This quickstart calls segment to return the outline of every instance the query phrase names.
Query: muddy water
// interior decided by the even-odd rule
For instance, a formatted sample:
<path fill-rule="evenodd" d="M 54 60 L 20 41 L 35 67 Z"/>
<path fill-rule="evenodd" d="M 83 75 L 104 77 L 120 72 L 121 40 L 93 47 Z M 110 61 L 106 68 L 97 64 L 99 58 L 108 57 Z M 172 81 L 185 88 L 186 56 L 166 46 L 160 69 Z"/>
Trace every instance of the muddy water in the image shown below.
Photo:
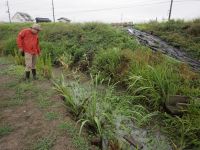
<path fill-rule="evenodd" d="M 196 60 L 195 60 L 189 56 L 182 50 L 174 47 L 170 45 L 166 42 L 155 36 L 147 33 L 145 32 L 143 32 L 132 27 L 125 28 L 131 36 L 135 36 L 141 44 L 145 45 L 149 47 L 153 50 L 156 51 L 160 51 L 165 54 L 170 56 L 182 62 L 189 64 L 193 70 L 198 71 L 200 71 L 200 61 Z"/>

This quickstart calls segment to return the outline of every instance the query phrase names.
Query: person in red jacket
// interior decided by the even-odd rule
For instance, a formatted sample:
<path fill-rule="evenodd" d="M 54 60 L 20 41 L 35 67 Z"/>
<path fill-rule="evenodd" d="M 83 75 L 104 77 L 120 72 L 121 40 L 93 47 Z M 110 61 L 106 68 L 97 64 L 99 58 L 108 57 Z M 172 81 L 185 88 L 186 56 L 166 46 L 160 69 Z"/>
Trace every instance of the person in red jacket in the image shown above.
<path fill-rule="evenodd" d="M 29 80 L 30 78 L 30 73 L 32 70 L 33 79 L 36 79 L 36 69 L 35 67 L 36 63 L 36 59 L 37 57 L 40 53 L 39 43 L 38 36 L 38 32 L 41 31 L 41 26 L 38 24 L 33 24 L 31 28 L 24 29 L 19 32 L 17 39 L 17 43 L 19 50 L 21 53 L 21 54 L 25 56 L 25 67 L 26 65 L 25 72 L 25 76 L 26 80 Z"/>

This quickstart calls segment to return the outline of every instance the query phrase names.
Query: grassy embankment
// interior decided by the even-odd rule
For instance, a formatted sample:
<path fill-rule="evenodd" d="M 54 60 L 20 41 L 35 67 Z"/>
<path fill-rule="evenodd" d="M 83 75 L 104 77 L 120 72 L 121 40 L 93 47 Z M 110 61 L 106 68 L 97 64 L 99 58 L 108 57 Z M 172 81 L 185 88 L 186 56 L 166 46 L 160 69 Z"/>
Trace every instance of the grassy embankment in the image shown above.
<path fill-rule="evenodd" d="M 109 141 L 107 145 L 117 148 L 128 149 L 128 144 L 123 138 L 124 135 L 133 134 L 140 129 L 146 129 L 147 133 L 134 138 L 140 142 L 152 149 L 158 148 L 169 149 L 168 143 L 176 149 L 199 148 L 200 121 L 199 101 L 200 91 L 199 86 L 200 82 L 200 78 L 198 74 L 192 72 L 186 65 L 159 53 L 154 53 L 149 49 L 138 44 L 137 42 L 122 31 L 105 24 L 95 23 L 90 23 L 86 24 L 43 24 L 43 30 L 40 34 L 42 53 L 39 61 L 44 63 L 37 64 L 42 74 L 50 78 L 51 66 L 51 62 L 55 64 L 61 64 L 65 68 L 76 68 L 91 76 L 91 82 L 86 85 L 82 84 L 78 81 L 67 83 L 63 77 L 54 80 L 55 89 L 62 95 L 70 111 L 78 122 L 81 123 L 81 130 L 83 126 L 90 128 L 100 141 Z M 15 51 L 17 50 L 15 40 L 17 33 L 21 28 L 29 26 L 25 24 L 8 25 L 2 24 L 0 27 L 0 49 L 3 54 L 14 54 L 17 62 L 21 64 L 21 60 Z M 165 103 L 172 95 L 181 95 L 188 96 L 190 100 L 190 104 L 185 113 L 181 116 L 172 116 L 165 113 Z M 169 138 L 165 139 L 156 136 L 157 130 Z M 115 89 L 117 88 L 123 88 L 123 92 Z M 141 142 L 142 137 L 147 139 Z"/>
<path fill-rule="evenodd" d="M 158 36 L 164 40 L 168 42 L 174 46 L 184 50 L 186 52 L 192 56 L 192 57 L 198 59 L 196 60 L 200 60 L 200 19 L 196 19 L 192 21 L 177 20 L 177 21 L 172 20 L 169 22 L 161 22 L 161 23 L 154 21 L 148 23 L 140 24 L 136 24 L 135 27 L 141 30 L 152 33 L 153 34 Z"/>

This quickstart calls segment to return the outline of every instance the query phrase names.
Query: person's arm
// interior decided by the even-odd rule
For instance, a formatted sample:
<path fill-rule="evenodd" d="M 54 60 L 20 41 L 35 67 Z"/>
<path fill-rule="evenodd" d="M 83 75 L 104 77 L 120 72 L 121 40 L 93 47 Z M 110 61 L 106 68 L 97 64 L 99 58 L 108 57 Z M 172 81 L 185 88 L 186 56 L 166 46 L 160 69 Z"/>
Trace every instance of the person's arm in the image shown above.
<path fill-rule="evenodd" d="M 17 40 L 17 44 L 20 52 L 23 52 L 23 40 L 25 35 L 24 31 L 21 31 L 18 35 Z"/>

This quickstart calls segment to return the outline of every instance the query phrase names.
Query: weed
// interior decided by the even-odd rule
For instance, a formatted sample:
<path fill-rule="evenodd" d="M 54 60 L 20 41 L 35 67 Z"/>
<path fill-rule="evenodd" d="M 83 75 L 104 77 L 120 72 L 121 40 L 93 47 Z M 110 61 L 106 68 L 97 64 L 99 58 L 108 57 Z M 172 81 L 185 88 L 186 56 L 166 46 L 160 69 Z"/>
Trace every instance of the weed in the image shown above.
<path fill-rule="evenodd" d="M 91 70 L 92 74 L 94 74 L 94 75 L 99 73 L 100 77 L 106 81 L 108 81 L 111 79 L 112 82 L 119 82 L 123 81 L 124 76 L 126 76 L 129 69 L 130 64 L 132 55 L 134 53 L 130 50 L 122 50 L 118 48 L 114 48 L 112 49 L 99 51 L 99 52 L 95 57 Z"/>
<path fill-rule="evenodd" d="M 45 118 L 49 121 L 51 121 L 59 118 L 59 114 L 55 112 L 48 112 L 45 114 Z"/>
<path fill-rule="evenodd" d="M 41 74 L 43 76 L 48 79 L 50 79 L 52 76 L 52 64 L 50 54 L 45 54 L 47 55 L 44 55 L 40 57 L 39 57 L 37 62 L 36 67 Z"/>
<path fill-rule="evenodd" d="M 63 75 L 62 75 L 59 81 L 55 82 L 55 81 L 53 82 L 54 84 L 55 89 L 64 97 L 64 100 L 67 106 L 69 106 L 70 111 L 74 114 L 74 116 L 78 117 L 81 112 L 83 111 L 83 108 L 84 102 L 85 104 L 88 99 L 88 91 L 81 87 L 78 83 L 74 82 L 75 83 L 69 83 L 68 85 L 65 83 Z"/>
<path fill-rule="evenodd" d="M 13 62 L 13 57 L 12 56 L 8 56 L 6 57 L 0 57 L 0 63 L 1 65 L 6 64 L 14 63 Z"/>
<path fill-rule="evenodd" d="M 15 50 L 14 57 L 14 58 L 16 65 L 20 65 L 25 66 L 25 61 L 24 56 L 22 56 L 20 52 Z"/>
<path fill-rule="evenodd" d="M 168 99 L 169 95 L 171 95 L 175 94 L 178 90 L 178 84 L 181 84 L 179 77 L 179 74 L 174 73 L 174 69 L 171 66 L 171 62 L 168 61 L 172 61 L 165 58 L 163 58 L 162 62 L 159 64 L 152 64 L 150 59 L 151 53 L 142 51 L 144 58 L 140 56 L 139 57 L 135 57 L 134 62 L 132 63 L 128 78 L 126 82 L 126 83 L 131 94 L 136 95 L 141 95 L 142 97 L 146 97 L 146 100 L 151 99 L 151 100 L 152 101 L 148 102 L 154 109 L 159 110 L 159 108 L 164 106 L 165 101 Z M 138 52 L 136 50 L 134 54 L 134 55 L 138 56 Z"/>
<path fill-rule="evenodd" d="M 68 69 L 70 64 L 74 61 L 71 60 L 73 60 L 72 56 L 70 54 L 66 53 L 65 53 L 59 57 L 58 60 L 62 65 L 64 68 L 64 69 Z"/>
<path fill-rule="evenodd" d="M 1 125 L 0 128 L 0 137 L 8 134 L 11 132 L 12 132 L 13 129 L 10 127 L 10 125 L 3 124 L 5 125 Z"/>
<path fill-rule="evenodd" d="M 52 102 L 48 100 L 48 98 L 44 96 L 40 95 L 38 97 L 38 104 L 40 108 L 46 108 L 52 105 Z"/>
<path fill-rule="evenodd" d="M 10 66 L 2 71 L 1 72 L 2 75 L 13 75 L 18 78 L 21 78 L 24 72 L 24 68 L 22 66 L 16 65 L 8 65 Z"/>
<path fill-rule="evenodd" d="M 49 150 L 53 147 L 55 139 L 54 139 L 50 137 L 44 137 L 46 138 L 39 139 L 35 145 L 34 146 L 34 150 Z"/>

